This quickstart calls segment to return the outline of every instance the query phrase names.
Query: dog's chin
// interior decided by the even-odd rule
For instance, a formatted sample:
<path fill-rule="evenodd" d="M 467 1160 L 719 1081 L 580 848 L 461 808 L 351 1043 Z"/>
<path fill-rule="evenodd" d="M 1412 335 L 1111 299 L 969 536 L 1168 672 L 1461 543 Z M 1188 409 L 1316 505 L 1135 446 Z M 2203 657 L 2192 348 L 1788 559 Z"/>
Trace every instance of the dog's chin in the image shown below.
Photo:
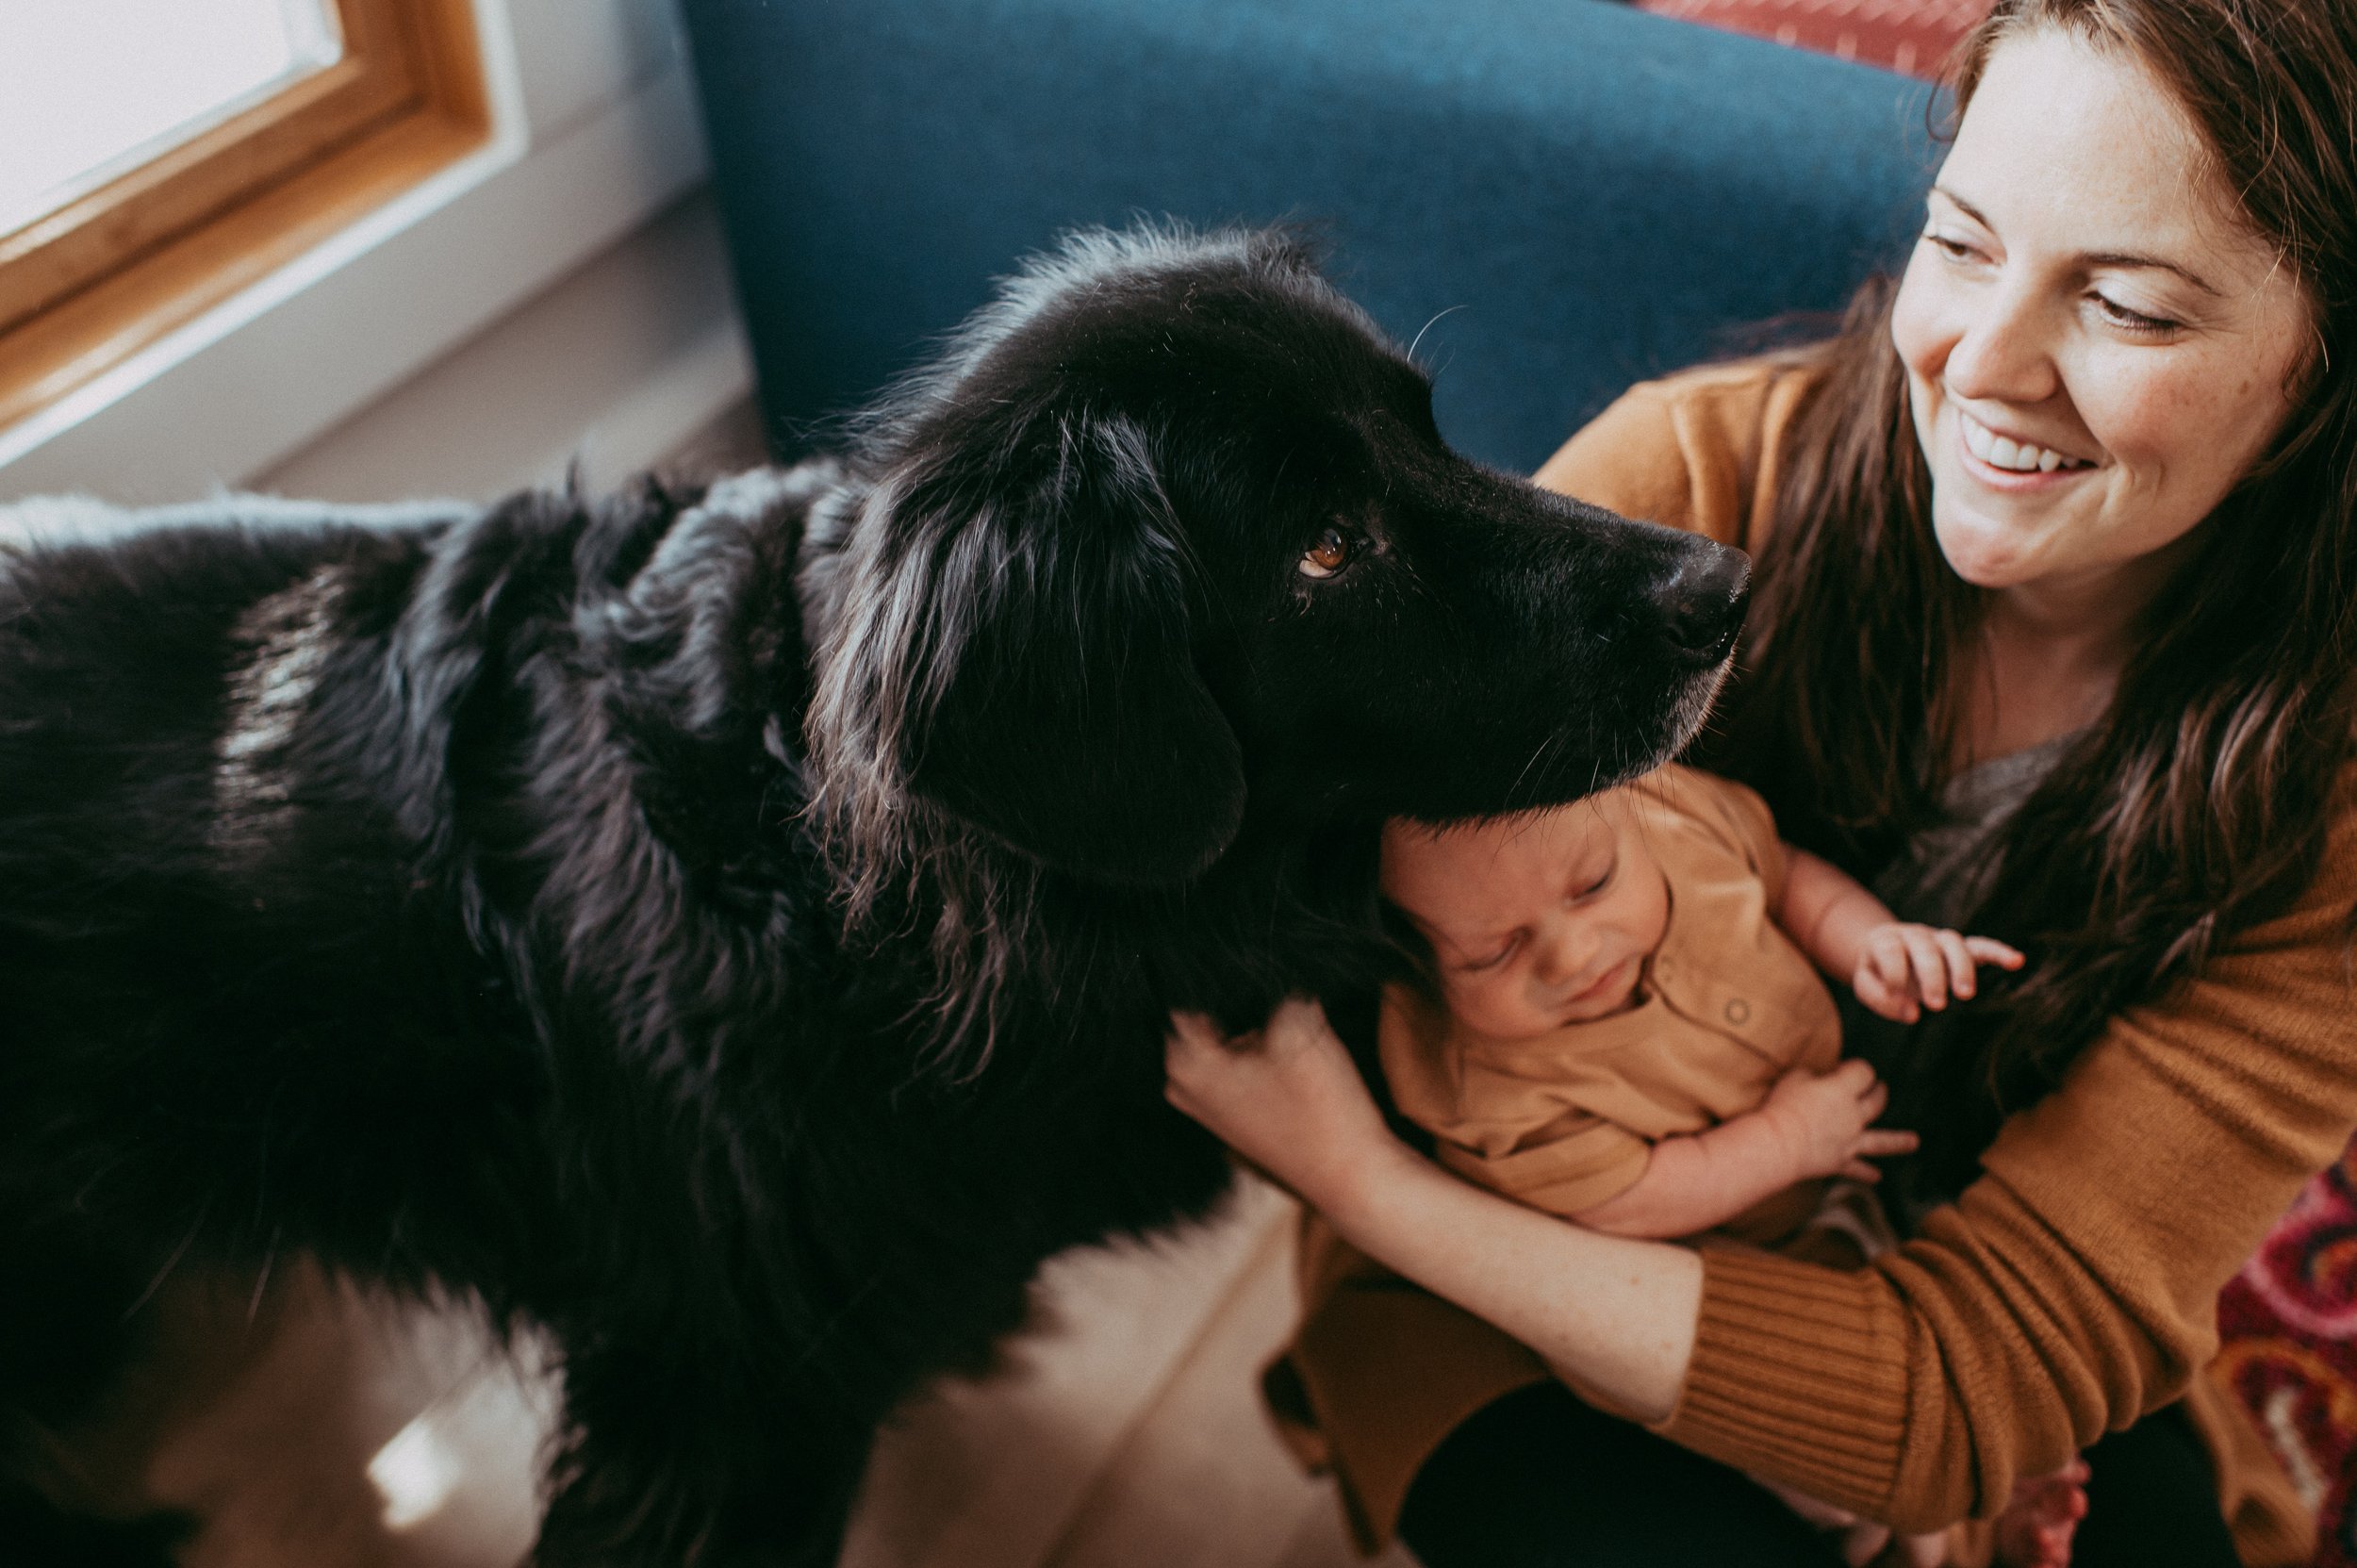
<path fill-rule="evenodd" d="M 1393 813 L 1433 827 L 1446 827 L 1558 806 L 1638 779 L 1677 757 L 1702 730 L 1733 668 L 1731 656 L 1683 680 L 1657 721 L 1642 728 L 1656 737 L 1654 745 L 1640 749 L 1559 752 L 1542 743 L 1532 765 L 1524 767 L 1501 800 L 1477 803 L 1426 801 Z"/>
<path fill-rule="evenodd" d="M 1551 781 L 1531 780 L 1531 798 L 1509 806 L 1511 812 L 1556 804 L 1632 782 L 1678 757 L 1702 730 L 1733 668 L 1732 652 L 1726 657 L 1686 678 L 1666 702 L 1666 710 L 1656 724 L 1644 727 L 1657 737 L 1653 747 L 1621 753 L 1617 760 L 1600 759 L 1591 764 L 1584 776 L 1574 776 L 1574 769 L 1551 768 Z"/>
<path fill-rule="evenodd" d="M 1690 678 L 1683 694 L 1674 702 L 1666 727 L 1667 736 L 1662 747 L 1649 760 L 1627 775 L 1631 779 L 1660 766 L 1681 753 L 1703 729 L 1733 669 L 1733 652 L 1717 664 Z"/>

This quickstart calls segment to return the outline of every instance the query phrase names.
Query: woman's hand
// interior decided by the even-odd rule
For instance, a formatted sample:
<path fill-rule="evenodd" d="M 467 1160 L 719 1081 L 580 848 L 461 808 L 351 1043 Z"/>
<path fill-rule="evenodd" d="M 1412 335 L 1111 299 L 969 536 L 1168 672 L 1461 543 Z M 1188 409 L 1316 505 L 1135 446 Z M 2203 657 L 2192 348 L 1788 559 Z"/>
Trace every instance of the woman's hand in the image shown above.
<path fill-rule="evenodd" d="M 1847 1568 L 1868 1568 L 1873 1564 L 1888 1568 L 1938 1568 L 1947 1561 L 1949 1542 L 1946 1532 L 1919 1535 L 1895 1535 L 1890 1527 L 1755 1475 L 1752 1479 L 1778 1497 L 1800 1517 L 1822 1532 L 1838 1539 L 1835 1543 Z M 2069 1568 L 2067 1562 L 2052 1568 Z"/>
<path fill-rule="evenodd" d="M 1201 1015 L 1176 1014 L 1166 1044 L 1167 1098 L 1326 1217 L 1346 1242 L 1396 1272 L 1489 1321 L 1580 1383 L 1640 1419 L 1659 1419 L 1673 1409 L 1692 1352 L 1701 1290 L 1701 1263 L 1682 1247 L 1602 1235 L 1472 1186 L 1419 1156 L 1391 1132 L 1345 1049 L 1314 1002 L 1291 999 L 1274 1011 L 1265 1028 L 1230 1041 Z"/>
<path fill-rule="evenodd" d="M 1228 1040 L 1202 1014 L 1174 1013 L 1165 1050 L 1166 1097 L 1175 1107 L 1200 1122 L 1249 1163 L 1316 1208 L 1330 1208 L 1375 1164 L 1408 1151 L 1390 1131 L 1347 1051 L 1315 1000 L 1294 998 L 1280 1003 L 1262 1029 Z"/>
<path fill-rule="evenodd" d="M 2078 1523 L 2085 1518 L 2088 1508 L 2085 1488 L 2091 1473 L 2081 1456 L 2057 1472 L 2020 1479 L 1996 1526 L 1996 1560 L 2005 1568 L 2069 1568 L 2072 1542 Z"/>

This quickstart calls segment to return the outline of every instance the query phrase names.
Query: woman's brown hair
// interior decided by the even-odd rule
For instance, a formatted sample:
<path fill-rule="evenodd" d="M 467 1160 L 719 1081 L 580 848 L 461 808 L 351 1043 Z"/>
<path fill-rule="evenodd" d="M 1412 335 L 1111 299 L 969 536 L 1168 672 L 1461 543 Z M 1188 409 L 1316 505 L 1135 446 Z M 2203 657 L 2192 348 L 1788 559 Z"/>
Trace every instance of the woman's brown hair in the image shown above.
<path fill-rule="evenodd" d="M 1950 1033 L 1893 1100 L 1931 1112 L 1912 1183 L 1918 1197 L 1950 1197 L 1969 1180 L 2003 1114 L 2050 1088 L 2109 1017 L 2196 972 L 2227 938 L 2285 907 L 2318 866 L 2343 764 L 2352 755 L 2352 668 L 2357 667 L 2357 0 L 2003 0 L 1957 51 L 1954 103 L 1960 115 L 2000 44 L 2034 29 L 2063 28 L 2152 73 L 2197 125 L 2246 219 L 2304 287 L 2316 328 L 2289 419 L 2267 454 L 2207 520 L 2192 556 L 2152 606 L 2107 715 L 2063 759 L 2003 834 L 2002 866 L 1973 927 L 2016 941 L 2033 963 L 1943 1024 Z M 1790 837 L 1868 875 L 1938 814 L 1938 792 L 1956 752 L 1958 671 L 1979 621 L 1983 595 L 1948 568 L 1930 529 L 1930 487 L 1888 323 L 1894 287 L 1879 279 L 1856 295 L 1838 338 L 1807 354 L 1816 380 L 1789 429 L 1739 682 L 1708 757 L 1762 789 Z"/>

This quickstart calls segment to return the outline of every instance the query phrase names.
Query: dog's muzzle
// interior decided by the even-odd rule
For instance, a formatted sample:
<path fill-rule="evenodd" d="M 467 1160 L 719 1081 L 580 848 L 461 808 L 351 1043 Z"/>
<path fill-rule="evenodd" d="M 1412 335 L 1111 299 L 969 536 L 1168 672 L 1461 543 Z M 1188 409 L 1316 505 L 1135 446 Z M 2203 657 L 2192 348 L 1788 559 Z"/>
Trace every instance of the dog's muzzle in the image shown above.
<path fill-rule="evenodd" d="M 1687 555 L 1654 595 L 1661 614 L 1663 638 L 1681 659 L 1703 668 L 1722 662 L 1730 653 L 1743 619 L 1749 593 L 1750 562 L 1743 553 L 1698 539 L 1699 548 Z"/>

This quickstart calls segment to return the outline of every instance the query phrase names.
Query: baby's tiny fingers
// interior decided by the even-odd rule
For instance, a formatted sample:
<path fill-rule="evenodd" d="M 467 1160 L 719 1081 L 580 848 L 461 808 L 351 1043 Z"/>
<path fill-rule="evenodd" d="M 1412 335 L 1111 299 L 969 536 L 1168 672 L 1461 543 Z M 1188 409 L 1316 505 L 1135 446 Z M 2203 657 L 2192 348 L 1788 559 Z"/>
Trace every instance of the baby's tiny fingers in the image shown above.
<path fill-rule="evenodd" d="M 1871 1090 L 1880 1086 L 1871 1065 L 1861 1058 L 1852 1057 L 1842 1061 L 1827 1075 L 1842 1087 L 1862 1096 Z"/>
<path fill-rule="evenodd" d="M 1870 1123 L 1878 1118 L 1887 1106 L 1889 1093 L 1887 1085 L 1876 1079 L 1859 1093 L 1859 1113 L 1865 1122 Z"/>
<path fill-rule="evenodd" d="M 1920 996 L 1924 1005 L 1935 1010 L 1944 1009 L 1949 998 L 1946 964 L 1933 933 L 1926 928 L 1906 928 L 1902 934 L 1915 976 Z"/>
<path fill-rule="evenodd" d="M 1901 1130 L 1871 1130 L 1861 1134 L 1857 1153 L 1869 1157 L 1887 1157 L 1913 1152 L 1920 1145 L 1919 1135 L 1912 1131 Z"/>
<path fill-rule="evenodd" d="M 2026 956 L 2016 949 L 1999 940 L 1983 936 L 1965 936 L 1964 941 L 1966 949 L 1978 962 L 1991 964 L 2007 970 L 2019 969 L 2026 962 Z"/>
<path fill-rule="evenodd" d="M 1954 931 L 1941 930 L 1933 933 L 1944 962 L 1948 982 L 1958 999 L 1970 999 L 1975 993 L 1974 964 L 1963 936 Z"/>
<path fill-rule="evenodd" d="M 1883 1173 L 1880 1168 L 1855 1157 L 1845 1163 L 1837 1174 L 1845 1179 L 1854 1181 L 1871 1184 L 1881 1180 Z"/>
<path fill-rule="evenodd" d="M 1894 983 L 1904 983 L 1911 974 L 1908 951 L 1903 930 L 1895 925 L 1876 931 L 1867 940 L 1866 956 L 1878 974 Z"/>
<path fill-rule="evenodd" d="M 1868 964 L 1862 964 L 1854 981 L 1853 989 L 1859 1001 L 1877 1015 L 1903 1023 L 1914 1021 L 1915 1007 L 1912 999 L 1890 984 Z"/>

